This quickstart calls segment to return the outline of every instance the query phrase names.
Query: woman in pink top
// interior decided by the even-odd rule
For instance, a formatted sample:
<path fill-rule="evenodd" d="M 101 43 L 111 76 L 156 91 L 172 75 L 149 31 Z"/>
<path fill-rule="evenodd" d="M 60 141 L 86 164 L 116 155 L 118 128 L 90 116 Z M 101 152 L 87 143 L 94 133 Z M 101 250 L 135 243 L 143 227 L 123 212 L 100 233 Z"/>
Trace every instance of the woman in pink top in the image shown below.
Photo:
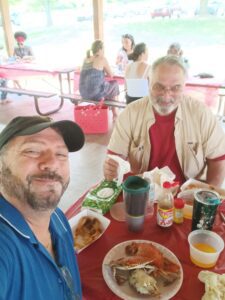
<path fill-rule="evenodd" d="M 140 43 L 135 46 L 133 53 L 129 55 L 129 59 L 134 61 L 126 67 L 125 74 L 125 79 L 140 79 L 142 78 L 149 79 L 150 66 L 147 62 L 148 58 L 148 51 L 147 47 L 145 43 Z M 127 104 L 140 98 L 141 97 L 131 97 L 126 94 L 126 98 Z"/>
<path fill-rule="evenodd" d="M 122 47 L 119 51 L 117 55 L 116 62 L 116 64 L 118 68 L 121 72 L 124 72 L 127 65 L 129 61 L 128 62 L 128 57 L 133 51 L 135 45 L 134 38 L 131 34 L 124 34 L 122 37 Z"/>

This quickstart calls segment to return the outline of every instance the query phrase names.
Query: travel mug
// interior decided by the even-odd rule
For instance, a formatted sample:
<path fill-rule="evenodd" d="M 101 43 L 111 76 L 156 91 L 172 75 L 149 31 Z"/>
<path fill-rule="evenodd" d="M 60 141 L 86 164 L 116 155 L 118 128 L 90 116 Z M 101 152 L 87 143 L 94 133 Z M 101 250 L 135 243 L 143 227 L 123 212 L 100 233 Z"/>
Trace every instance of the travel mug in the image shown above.
<path fill-rule="evenodd" d="M 123 196 L 124 204 L 125 208 L 126 222 L 130 231 L 139 231 L 143 229 L 146 211 L 147 203 L 149 199 L 149 192 L 150 186 L 149 182 L 142 178 L 137 176 L 129 176 L 122 185 L 123 189 Z"/>

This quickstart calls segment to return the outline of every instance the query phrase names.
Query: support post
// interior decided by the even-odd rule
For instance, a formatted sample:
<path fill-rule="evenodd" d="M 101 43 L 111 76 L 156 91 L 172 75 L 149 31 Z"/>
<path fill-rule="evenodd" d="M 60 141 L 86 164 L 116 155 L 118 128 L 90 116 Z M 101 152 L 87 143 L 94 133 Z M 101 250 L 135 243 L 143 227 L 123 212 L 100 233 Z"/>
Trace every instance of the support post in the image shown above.
<path fill-rule="evenodd" d="M 104 37 L 103 30 L 103 0 L 93 0 L 93 16 L 94 34 L 94 39 L 99 39 L 103 41 Z"/>
<path fill-rule="evenodd" d="M 2 18 L 2 22 L 4 35 L 5 43 L 8 56 L 12 56 L 14 51 L 14 45 L 13 47 L 14 42 L 12 29 L 10 17 L 9 6 L 8 1 L 4 0 L 0 0 L 0 6 Z"/>

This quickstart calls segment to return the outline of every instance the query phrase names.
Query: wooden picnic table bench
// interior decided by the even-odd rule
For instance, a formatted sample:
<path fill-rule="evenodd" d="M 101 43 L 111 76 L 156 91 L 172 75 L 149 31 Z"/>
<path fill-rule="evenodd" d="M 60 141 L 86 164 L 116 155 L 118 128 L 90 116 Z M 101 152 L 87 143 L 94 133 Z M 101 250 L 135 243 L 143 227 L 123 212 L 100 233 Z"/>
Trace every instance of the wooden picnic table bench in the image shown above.
<path fill-rule="evenodd" d="M 14 94 L 31 96 L 32 97 L 34 98 L 35 106 L 36 110 L 38 114 L 44 116 L 49 115 L 58 111 L 62 108 L 64 101 L 64 99 L 60 97 L 60 102 L 57 108 L 53 110 L 45 112 L 41 112 L 40 108 L 39 107 L 39 101 L 38 103 L 39 98 L 50 98 L 57 95 L 56 94 L 56 93 L 49 92 L 45 92 L 30 90 L 16 88 L 0 87 L 0 91 Z"/>
<path fill-rule="evenodd" d="M 99 104 L 99 100 L 85 99 L 82 98 L 76 95 L 72 94 L 64 94 L 60 95 L 60 98 L 63 98 L 71 100 L 72 103 L 76 105 L 83 102 L 88 102 L 96 104 Z M 127 104 L 124 102 L 117 101 L 113 100 L 109 100 L 105 99 L 104 102 L 104 104 L 110 107 L 112 107 L 125 108 Z"/>

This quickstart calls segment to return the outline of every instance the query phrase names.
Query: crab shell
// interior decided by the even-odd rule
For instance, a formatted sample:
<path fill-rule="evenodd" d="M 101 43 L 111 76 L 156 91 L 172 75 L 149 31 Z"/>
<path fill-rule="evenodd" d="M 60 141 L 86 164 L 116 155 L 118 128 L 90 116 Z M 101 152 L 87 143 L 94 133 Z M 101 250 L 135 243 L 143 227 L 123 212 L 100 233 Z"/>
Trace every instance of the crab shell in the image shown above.
<path fill-rule="evenodd" d="M 121 258 L 117 260 L 113 261 L 110 262 L 110 266 L 114 269 L 127 270 L 131 270 L 145 268 L 154 270 L 156 268 L 150 264 L 153 262 L 148 258 L 136 256 L 132 256 L 134 257 L 127 257 Z"/>

